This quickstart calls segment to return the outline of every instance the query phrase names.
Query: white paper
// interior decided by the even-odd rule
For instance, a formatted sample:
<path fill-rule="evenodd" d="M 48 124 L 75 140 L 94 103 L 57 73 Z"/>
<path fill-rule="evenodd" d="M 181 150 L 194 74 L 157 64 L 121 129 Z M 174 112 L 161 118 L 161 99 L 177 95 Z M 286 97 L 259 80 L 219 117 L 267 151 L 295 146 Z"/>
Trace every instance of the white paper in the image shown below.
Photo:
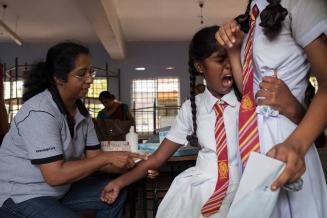
<path fill-rule="evenodd" d="M 268 218 L 270 217 L 277 200 L 279 192 L 279 190 L 273 191 L 271 189 L 271 184 L 278 176 L 283 170 L 285 165 L 284 163 L 278 160 L 269 157 L 263 154 L 252 152 L 249 158 L 245 169 L 241 179 L 239 187 L 237 191 L 234 199 L 229 211 L 227 218 L 252 218 L 257 217 L 264 218 Z"/>

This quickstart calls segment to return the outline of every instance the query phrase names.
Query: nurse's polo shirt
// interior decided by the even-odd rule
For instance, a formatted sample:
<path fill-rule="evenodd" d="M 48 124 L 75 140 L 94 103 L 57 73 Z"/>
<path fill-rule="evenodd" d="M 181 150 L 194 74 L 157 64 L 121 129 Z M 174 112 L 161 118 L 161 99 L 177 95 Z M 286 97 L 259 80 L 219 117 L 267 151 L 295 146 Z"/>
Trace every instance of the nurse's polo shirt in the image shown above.
<path fill-rule="evenodd" d="M 7 198 L 12 198 L 14 202 L 18 203 L 33 198 L 43 196 L 52 196 L 60 199 L 69 189 L 71 184 L 67 184 L 53 187 L 48 185 L 45 181 L 41 173 L 39 165 L 49 163 L 60 160 L 69 161 L 82 159 L 85 150 L 92 149 L 101 149 L 95 132 L 93 122 L 87 110 L 81 101 L 77 101 L 77 111 L 73 122 L 69 122 L 67 118 L 67 112 L 56 88 L 52 87 L 38 94 L 25 102 L 13 120 L 9 131 L 3 141 L 0 151 L 0 206 Z"/>

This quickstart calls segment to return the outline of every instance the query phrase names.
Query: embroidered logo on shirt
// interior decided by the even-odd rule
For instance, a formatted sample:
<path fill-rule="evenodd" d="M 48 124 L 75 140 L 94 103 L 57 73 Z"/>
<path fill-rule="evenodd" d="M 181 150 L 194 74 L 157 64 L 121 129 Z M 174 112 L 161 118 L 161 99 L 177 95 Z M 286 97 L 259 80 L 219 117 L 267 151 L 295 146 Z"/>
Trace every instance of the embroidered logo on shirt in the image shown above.
<path fill-rule="evenodd" d="M 53 150 L 55 150 L 55 147 L 47 147 L 49 148 L 39 149 L 35 151 L 36 153 L 45 152 Z"/>
<path fill-rule="evenodd" d="M 244 96 L 242 101 L 241 108 L 242 111 L 246 111 L 252 109 L 254 106 L 254 104 L 249 95 L 245 95 L 247 96 Z"/>
<path fill-rule="evenodd" d="M 228 169 L 227 165 L 225 161 L 220 161 L 219 164 L 219 174 L 221 177 L 222 178 L 227 178 Z"/>

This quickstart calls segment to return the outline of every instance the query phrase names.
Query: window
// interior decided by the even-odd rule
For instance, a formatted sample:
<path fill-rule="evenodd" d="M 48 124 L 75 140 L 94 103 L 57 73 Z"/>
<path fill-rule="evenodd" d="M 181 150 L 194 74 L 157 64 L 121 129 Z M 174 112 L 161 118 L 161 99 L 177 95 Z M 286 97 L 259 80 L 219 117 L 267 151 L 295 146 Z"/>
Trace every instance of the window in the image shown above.
<path fill-rule="evenodd" d="M 4 93 L 5 105 L 8 112 L 9 122 L 11 122 L 13 118 L 21 107 L 22 103 L 23 87 L 23 79 L 27 74 L 33 65 L 18 65 L 17 75 L 16 72 L 16 68 L 14 67 L 6 71 L 4 75 Z M 103 109 L 104 107 L 98 99 L 99 94 L 103 91 L 108 89 L 108 82 L 106 77 L 96 77 L 93 82 L 85 99 L 83 100 L 87 109 L 88 109 L 92 117 L 96 117 L 99 111 Z M 107 71 L 103 69 L 95 67 L 97 71 L 101 72 L 100 75 L 110 73 L 112 77 L 118 77 L 120 74 L 115 74 L 111 71 Z"/>
<path fill-rule="evenodd" d="M 4 93 L 5 105 L 9 115 L 9 122 L 12 122 L 11 121 L 21 107 L 22 103 L 22 100 L 21 100 L 23 92 L 23 81 L 21 80 L 11 82 L 9 81 L 5 81 L 4 84 Z M 99 111 L 103 109 L 105 107 L 99 102 L 98 97 L 101 91 L 107 90 L 107 79 L 105 78 L 96 78 L 90 88 L 87 96 L 84 100 L 84 102 L 92 117 L 96 117 Z"/>
<path fill-rule="evenodd" d="M 9 120 L 8 122 L 12 122 L 11 121 L 21 107 L 22 101 L 21 101 L 23 90 L 23 81 L 21 80 L 17 80 L 19 81 L 11 81 L 13 82 L 8 81 L 4 81 L 4 92 L 5 106 L 8 112 L 8 116 Z"/>
<path fill-rule="evenodd" d="M 140 133 L 149 133 L 153 132 L 156 128 L 163 127 L 164 122 L 170 121 L 175 118 L 180 104 L 180 83 L 178 78 L 172 77 L 165 77 L 161 78 L 136 79 L 132 81 L 132 90 L 131 96 L 132 104 L 134 108 L 136 127 L 136 131 Z"/>
<path fill-rule="evenodd" d="M 104 107 L 98 99 L 100 93 L 103 91 L 107 90 L 107 79 L 105 78 L 95 78 L 92 85 L 90 87 L 87 96 L 84 100 L 85 105 L 86 107 L 89 111 L 92 117 L 97 117 L 98 112 L 104 108 Z"/>

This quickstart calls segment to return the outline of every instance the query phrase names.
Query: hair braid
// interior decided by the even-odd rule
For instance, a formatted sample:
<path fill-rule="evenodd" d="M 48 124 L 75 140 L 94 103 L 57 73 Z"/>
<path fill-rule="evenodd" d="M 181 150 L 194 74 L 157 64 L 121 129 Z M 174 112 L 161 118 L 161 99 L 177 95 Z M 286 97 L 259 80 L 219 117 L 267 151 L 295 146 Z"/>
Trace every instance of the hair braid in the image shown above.
<path fill-rule="evenodd" d="M 250 27 L 249 23 L 250 19 L 250 14 L 251 4 L 252 0 L 249 0 L 248 3 L 246 10 L 244 14 L 240 15 L 234 19 L 240 26 L 240 28 L 243 32 L 247 33 L 248 32 Z"/>
<path fill-rule="evenodd" d="M 192 134 L 187 136 L 187 140 L 188 140 L 191 146 L 198 146 L 198 140 L 196 132 L 197 132 L 196 112 L 195 93 L 195 81 L 197 72 L 193 64 L 193 60 L 190 60 L 189 63 L 190 82 L 190 98 L 192 115 L 193 127 L 193 132 Z"/>
<path fill-rule="evenodd" d="M 275 38 L 280 32 L 282 28 L 282 23 L 287 15 L 288 13 L 287 9 L 281 6 L 280 2 L 282 1 L 280 0 L 266 0 L 270 3 L 269 4 L 260 14 L 261 21 L 260 26 L 263 27 L 263 31 L 266 36 L 271 39 Z"/>
<path fill-rule="evenodd" d="M 281 6 L 280 2 L 282 1 L 280 0 L 267 0 L 269 4 L 260 14 L 261 23 L 259 25 L 264 28 L 263 29 L 264 34 L 270 39 L 274 39 L 280 32 L 282 28 L 282 23 L 285 19 L 288 13 L 287 9 Z M 250 13 L 252 0 L 249 0 L 245 14 L 237 16 L 235 19 L 238 23 L 240 26 L 242 31 L 247 33 L 249 30 Z"/>

